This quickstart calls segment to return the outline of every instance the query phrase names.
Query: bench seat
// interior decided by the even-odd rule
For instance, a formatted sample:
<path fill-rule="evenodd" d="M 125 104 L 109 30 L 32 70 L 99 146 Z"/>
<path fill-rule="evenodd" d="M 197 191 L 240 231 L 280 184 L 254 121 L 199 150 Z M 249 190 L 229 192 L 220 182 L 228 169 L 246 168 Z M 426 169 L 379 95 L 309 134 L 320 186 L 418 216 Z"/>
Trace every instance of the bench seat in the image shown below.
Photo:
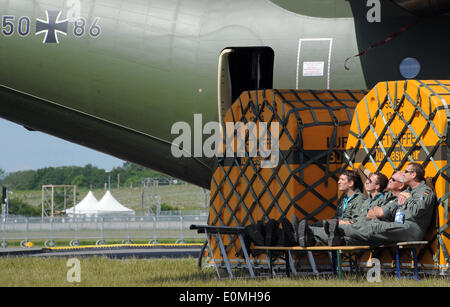
<path fill-rule="evenodd" d="M 261 250 L 282 251 L 289 251 L 287 250 L 296 251 L 339 251 L 337 250 L 345 251 L 368 250 L 372 249 L 373 247 L 367 245 L 363 246 L 315 246 L 307 247 L 295 246 L 291 247 L 277 246 L 255 246 L 251 249 L 256 250 Z"/>
<path fill-rule="evenodd" d="M 386 248 L 395 248 L 396 252 L 396 270 L 398 279 L 401 279 L 400 260 L 399 256 L 400 252 L 400 249 L 411 251 L 413 260 L 414 270 L 414 278 L 418 281 L 418 262 L 416 252 L 416 248 L 425 247 L 428 243 L 428 241 L 407 241 L 403 242 L 400 242 L 378 246 L 363 245 L 357 246 L 350 246 L 346 245 L 338 246 L 312 246 L 308 247 L 294 246 L 289 247 L 283 246 L 253 246 L 252 250 L 266 253 L 268 263 L 270 269 L 272 261 L 270 256 L 270 252 L 284 252 L 286 256 L 286 269 L 296 273 L 292 257 L 291 252 L 296 252 L 303 251 L 308 252 L 309 261 L 312 267 L 314 272 L 318 272 L 315 268 L 315 263 L 313 258 L 311 252 L 315 251 L 328 252 L 336 252 L 337 258 L 336 266 L 333 262 L 333 267 L 335 267 L 340 280 L 342 276 L 341 254 L 350 254 L 350 257 L 354 253 Z M 357 258 L 354 258 L 355 262 L 357 267 Z"/>
<path fill-rule="evenodd" d="M 352 263 L 352 258 L 358 270 L 357 262 L 359 258 L 355 255 L 362 252 L 388 248 L 395 248 L 396 252 L 396 268 L 398 278 L 401 278 L 400 263 L 399 255 L 401 250 L 409 250 L 412 254 L 414 269 L 414 278 L 418 281 L 418 262 L 416 252 L 416 248 L 420 248 L 427 245 L 429 241 L 409 241 L 383 245 L 379 246 L 364 245 L 350 246 L 346 245 L 338 246 L 313 246 L 309 247 L 293 246 L 289 247 L 283 246 L 256 246 L 252 245 L 251 250 L 253 252 L 265 253 L 267 258 L 270 273 L 272 270 L 272 256 L 273 252 L 283 252 L 285 256 L 287 274 L 290 275 L 290 272 L 296 273 L 294 262 L 292 256 L 291 252 L 307 252 L 310 263 L 314 273 L 318 273 L 312 253 L 313 252 L 330 252 L 335 254 L 337 259 L 337 264 L 333 263 L 333 270 L 336 270 L 340 279 L 342 275 L 342 269 L 341 258 L 342 254 L 349 255 Z M 250 276 L 255 277 L 254 269 L 247 250 L 243 235 L 245 227 L 239 226 L 222 226 L 200 225 L 191 225 L 189 229 L 194 229 L 201 233 L 206 233 L 208 253 L 212 258 L 214 262 L 219 279 L 220 277 L 218 265 L 211 249 L 211 244 L 209 236 L 212 236 L 218 245 L 229 275 L 233 279 L 233 274 L 230 265 L 221 236 L 224 235 L 232 235 L 237 236 L 241 244 L 243 254 Z M 204 253 L 200 253 L 199 263 L 203 254 Z"/>

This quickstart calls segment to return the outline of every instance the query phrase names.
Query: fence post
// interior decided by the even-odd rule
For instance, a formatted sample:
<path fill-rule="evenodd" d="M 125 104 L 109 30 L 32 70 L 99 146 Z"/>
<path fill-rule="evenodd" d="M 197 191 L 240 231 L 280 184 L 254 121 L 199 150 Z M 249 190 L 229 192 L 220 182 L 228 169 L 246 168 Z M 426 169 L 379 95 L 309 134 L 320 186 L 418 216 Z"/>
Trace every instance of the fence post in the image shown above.
<path fill-rule="evenodd" d="M 175 242 L 177 244 L 185 244 L 183 230 L 183 226 L 184 222 L 183 224 L 184 219 L 182 215 L 180 215 L 180 239 Z"/>
<path fill-rule="evenodd" d="M 2 242 L 1 246 L 4 248 L 6 248 L 8 244 L 6 240 L 6 231 L 5 226 L 6 228 L 6 216 L 2 217 Z"/>
<path fill-rule="evenodd" d="M 97 239 L 96 245 L 105 245 L 106 243 L 106 241 L 104 239 L 104 218 L 102 217 L 100 217 L 101 221 L 100 227 L 101 231 L 101 237 L 98 241 Z"/>
<path fill-rule="evenodd" d="M 78 218 L 76 214 L 74 214 L 74 220 L 73 218 L 74 226 L 74 239 L 69 242 L 69 245 L 72 246 L 79 246 L 80 244 L 80 242 L 78 238 Z"/>
<path fill-rule="evenodd" d="M 28 230 L 29 232 L 29 227 L 28 222 L 29 224 L 28 218 L 25 218 L 25 240 L 21 241 L 20 245 L 21 245 L 22 248 L 28 248 L 27 243 L 29 242 L 28 237 L 29 239 Z"/>
<path fill-rule="evenodd" d="M 53 223 L 54 219 L 52 215 L 50 218 L 50 239 L 46 241 L 45 240 L 44 246 L 47 247 L 54 247 L 56 245 L 54 239 L 54 232 Z"/>
<path fill-rule="evenodd" d="M 159 241 L 157 239 L 157 216 L 153 216 L 152 219 L 153 217 L 153 239 L 149 241 L 149 244 L 159 244 Z"/>
<path fill-rule="evenodd" d="M 125 224 L 127 239 L 122 241 L 122 244 L 132 244 L 133 242 L 131 241 L 129 229 L 129 225 L 128 216 L 125 216 Z"/>

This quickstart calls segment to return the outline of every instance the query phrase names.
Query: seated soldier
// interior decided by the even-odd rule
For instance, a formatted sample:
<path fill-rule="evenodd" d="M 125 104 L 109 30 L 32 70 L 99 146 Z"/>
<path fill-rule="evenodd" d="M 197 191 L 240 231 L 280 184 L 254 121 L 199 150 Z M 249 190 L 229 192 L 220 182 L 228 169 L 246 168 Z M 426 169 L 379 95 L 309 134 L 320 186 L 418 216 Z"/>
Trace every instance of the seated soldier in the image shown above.
<path fill-rule="evenodd" d="M 333 217 L 333 219 L 338 219 L 342 223 L 347 223 L 352 222 L 353 217 L 355 217 L 359 211 L 362 204 L 366 199 L 366 197 L 361 191 L 362 187 L 362 183 L 361 179 L 356 171 L 352 170 L 344 170 L 340 176 L 338 182 L 338 190 L 343 192 L 344 196 Z M 298 219 L 295 214 L 292 219 L 292 224 L 294 232 L 294 236 L 297 241 L 298 238 L 298 231 L 299 223 Z M 318 221 L 310 225 L 318 228 L 323 226 L 323 221 Z"/>
<path fill-rule="evenodd" d="M 393 174 L 389 180 L 387 185 L 387 189 L 383 198 L 381 206 L 376 206 L 371 208 L 367 211 L 366 220 L 374 219 L 378 217 L 377 216 L 374 210 L 380 210 L 377 208 L 382 206 L 393 205 L 397 202 L 399 194 L 404 191 L 407 187 L 404 181 L 404 172 L 398 171 Z"/>
<path fill-rule="evenodd" d="M 375 207 L 369 212 L 367 216 L 370 220 L 349 225 L 343 225 L 336 222 L 330 223 L 328 229 L 329 236 L 328 241 L 328 245 L 354 245 L 369 244 L 373 246 L 404 241 L 413 241 L 422 240 L 430 224 L 433 213 L 436 203 L 436 197 L 433 191 L 424 181 L 424 168 L 419 163 L 410 163 L 400 178 L 407 187 L 405 191 L 399 192 L 397 202 L 390 202 L 386 205 L 381 207 Z M 307 237 L 313 235 L 311 230 L 307 228 L 305 231 Z M 307 242 L 308 238 L 303 241 Z"/>
<path fill-rule="evenodd" d="M 377 206 L 380 206 L 387 202 L 392 196 L 386 197 L 393 194 L 384 192 L 389 183 L 389 179 L 383 174 L 379 172 L 375 172 L 366 180 L 365 185 L 365 189 L 369 194 L 369 196 L 363 203 L 359 208 L 359 210 L 355 210 L 354 215 L 351 221 L 347 222 L 341 222 L 341 224 L 352 224 L 359 221 L 364 221 L 369 211 L 370 210 Z"/>
<path fill-rule="evenodd" d="M 292 246 L 297 244 L 299 223 L 297 218 L 294 214 L 292 225 L 285 217 L 277 221 L 270 219 L 266 222 L 263 218 L 255 224 L 252 224 L 245 227 L 246 242 L 252 242 L 256 245 L 261 246 L 261 245 L 272 246 L 277 245 Z M 337 209 L 333 217 L 343 223 L 350 223 L 360 210 L 362 203 L 366 200 L 366 196 L 361 192 L 362 188 L 362 182 L 357 172 L 353 170 L 344 170 L 340 176 L 338 182 L 338 190 L 344 193 L 344 197 L 340 205 Z M 322 227 L 322 221 L 318 221 L 313 225 Z M 282 226 L 281 230 L 279 226 Z"/>
<path fill-rule="evenodd" d="M 369 193 L 369 197 L 358 207 L 354 209 L 352 219 L 344 221 L 335 219 L 328 221 L 324 221 L 323 227 L 312 227 L 309 225 L 314 237 L 309 236 L 311 242 L 305 242 L 306 236 L 305 237 L 306 226 L 306 222 L 300 223 L 298 232 L 299 234 L 298 240 L 301 247 L 315 242 L 322 245 L 328 245 L 328 228 L 331 223 L 338 223 L 342 225 L 348 225 L 365 221 L 369 210 L 386 202 L 386 198 L 383 192 L 388 184 L 388 180 L 386 176 L 380 172 L 376 172 L 369 177 L 365 183 L 365 190 Z M 332 227 L 336 227 L 334 224 Z"/>
<path fill-rule="evenodd" d="M 360 209 L 360 207 L 365 200 L 366 200 L 366 196 L 361 192 L 362 188 L 362 182 L 359 176 L 356 171 L 350 170 L 345 170 L 340 176 L 338 182 L 338 190 L 344 193 L 344 197 L 341 204 L 338 207 L 333 218 L 338 220 L 344 223 L 348 222 L 352 222 L 353 218 Z"/>

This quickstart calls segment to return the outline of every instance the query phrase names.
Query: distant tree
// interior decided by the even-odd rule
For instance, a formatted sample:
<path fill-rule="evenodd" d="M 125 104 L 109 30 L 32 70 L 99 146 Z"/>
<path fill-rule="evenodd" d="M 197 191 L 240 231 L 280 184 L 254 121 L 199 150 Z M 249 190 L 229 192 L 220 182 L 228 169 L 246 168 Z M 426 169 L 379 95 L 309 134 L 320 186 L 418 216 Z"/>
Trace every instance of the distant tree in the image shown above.
<path fill-rule="evenodd" d="M 41 210 L 37 207 L 35 207 L 29 204 L 18 198 L 11 198 L 13 199 L 9 199 L 9 214 L 14 215 L 21 215 L 29 217 L 34 216 L 40 216 L 41 214 Z"/>
<path fill-rule="evenodd" d="M 100 169 L 90 164 L 87 164 L 83 169 L 82 173 L 85 177 L 88 183 L 88 186 L 93 185 L 91 186 L 99 188 L 104 186 L 102 185 L 107 182 L 108 178 L 107 172 L 103 169 Z"/>
<path fill-rule="evenodd" d="M 5 185 L 10 189 L 21 190 L 34 190 L 41 189 L 42 185 L 76 185 L 85 187 L 102 188 L 104 184 L 108 182 L 108 177 L 110 177 L 112 187 L 117 186 L 118 173 L 120 176 L 120 183 L 127 185 L 140 186 L 142 179 L 148 177 L 159 178 L 163 178 L 168 176 L 158 172 L 126 161 L 121 167 L 116 167 L 110 172 L 96 167 L 91 164 L 81 167 L 76 166 L 54 167 L 49 167 L 36 170 L 23 171 L 6 174 L 4 170 L 0 168 L 0 184 Z"/>
<path fill-rule="evenodd" d="M 175 211 L 180 210 L 177 206 L 173 207 L 165 203 L 162 203 L 160 206 L 160 210 L 163 211 Z M 152 208 L 152 209 L 155 213 L 157 209 L 156 205 L 153 205 Z"/>
<path fill-rule="evenodd" d="M 142 178 L 138 176 L 131 176 L 133 177 L 128 177 L 128 179 L 124 182 L 125 186 L 129 186 L 132 185 L 134 187 L 139 187 L 141 184 Z"/>
<path fill-rule="evenodd" d="M 28 171 L 20 171 L 7 174 L 5 178 L 2 181 L 2 185 L 6 186 L 11 189 L 24 190 L 34 189 L 34 179 L 36 172 L 37 171 L 30 170 Z"/>
<path fill-rule="evenodd" d="M 117 167 L 113 169 L 110 173 L 111 179 L 111 185 L 116 187 L 117 181 L 117 174 L 120 174 L 120 182 L 126 186 L 130 186 L 131 184 L 134 186 L 140 186 L 143 178 L 153 177 L 154 178 L 163 178 L 168 176 L 161 173 L 144 167 L 139 165 L 128 162 L 125 162 L 121 167 Z"/>
<path fill-rule="evenodd" d="M 89 187 L 89 180 L 83 175 L 81 174 L 77 176 L 72 180 L 71 184 L 74 185 L 85 187 Z"/>

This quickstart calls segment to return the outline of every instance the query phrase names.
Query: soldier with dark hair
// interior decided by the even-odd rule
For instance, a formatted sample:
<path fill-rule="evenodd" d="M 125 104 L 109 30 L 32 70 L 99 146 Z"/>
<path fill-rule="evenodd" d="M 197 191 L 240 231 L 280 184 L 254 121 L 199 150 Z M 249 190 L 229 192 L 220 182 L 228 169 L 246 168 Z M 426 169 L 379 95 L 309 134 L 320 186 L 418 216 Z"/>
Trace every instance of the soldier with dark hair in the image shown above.
<path fill-rule="evenodd" d="M 266 222 L 263 218 L 255 224 L 246 226 L 244 233 L 246 234 L 247 241 L 260 245 L 273 246 L 278 245 L 291 246 L 297 244 L 299 223 L 297 218 L 294 214 L 292 224 L 284 217 L 278 221 L 271 219 Z M 338 207 L 333 218 L 337 219 L 343 223 L 350 223 L 360 210 L 362 203 L 366 200 L 366 196 L 361 192 L 362 188 L 362 182 L 357 172 L 352 170 L 344 170 L 340 176 L 338 182 L 338 187 L 339 191 L 343 192 L 344 196 L 341 203 Z M 323 221 L 319 221 L 311 225 L 319 227 L 323 227 Z"/>
<path fill-rule="evenodd" d="M 352 223 L 360 210 L 362 203 L 366 200 L 366 196 L 361 192 L 362 188 L 362 182 L 357 172 L 353 170 L 344 170 L 341 174 L 338 181 L 338 190 L 343 192 L 343 198 L 334 215 L 333 218 L 342 223 Z M 302 233 L 305 228 L 298 220 L 294 214 L 292 221 L 295 239 L 303 238 Z M 326 221 L 318 221 L 310 224 L 311 227 L 323 229 L 324 223 Z M 306 220 L 302 220 L 302 223 L 306 223 Z M 313 244 L 312 241 L 308 244 Z"/>
<path fill-rule="evenodd" d="M 422 165 L 416 162 L 411 162 L 413 163 L 409 163 L 408 168 L 407 166 L 408 170 L 405 170 L 405 174 L 407 174 L 411 173 L 411 174 L 415 173 L 415 177 L 417 182 L 420 182 L 425 180 L 425 171 Z"/>
<path fill-rule="evenodd" d="M 344 193 L 344 197 L 340 205 L 337 209 L 333 218 L 337 218 L 343 222 L 351 222 L 356 213 L 360 208 L 360 207 L 367 197 L 362 193 L 362 182 L 359 176 L 356 171 L 350 170 L 345 170 L 340 176 L 338 182 L 338 190 Z"/>
<path fill-rule="evenodd" d="M 361 220 L 365 220 L 367 215 L 370 210 L 377 206 L 380 206 L 386 202 L 385 192 L 384 192 L 388 184 L 389 179 L 385 175 L 380 172 L 375 172 L 366 180 L 365 185 L 365 190 L 369 193 L 369 197 L 367 198 L 359 209 L 359 211 L 356 211 L 351 221 L 354 222 Z"/>

